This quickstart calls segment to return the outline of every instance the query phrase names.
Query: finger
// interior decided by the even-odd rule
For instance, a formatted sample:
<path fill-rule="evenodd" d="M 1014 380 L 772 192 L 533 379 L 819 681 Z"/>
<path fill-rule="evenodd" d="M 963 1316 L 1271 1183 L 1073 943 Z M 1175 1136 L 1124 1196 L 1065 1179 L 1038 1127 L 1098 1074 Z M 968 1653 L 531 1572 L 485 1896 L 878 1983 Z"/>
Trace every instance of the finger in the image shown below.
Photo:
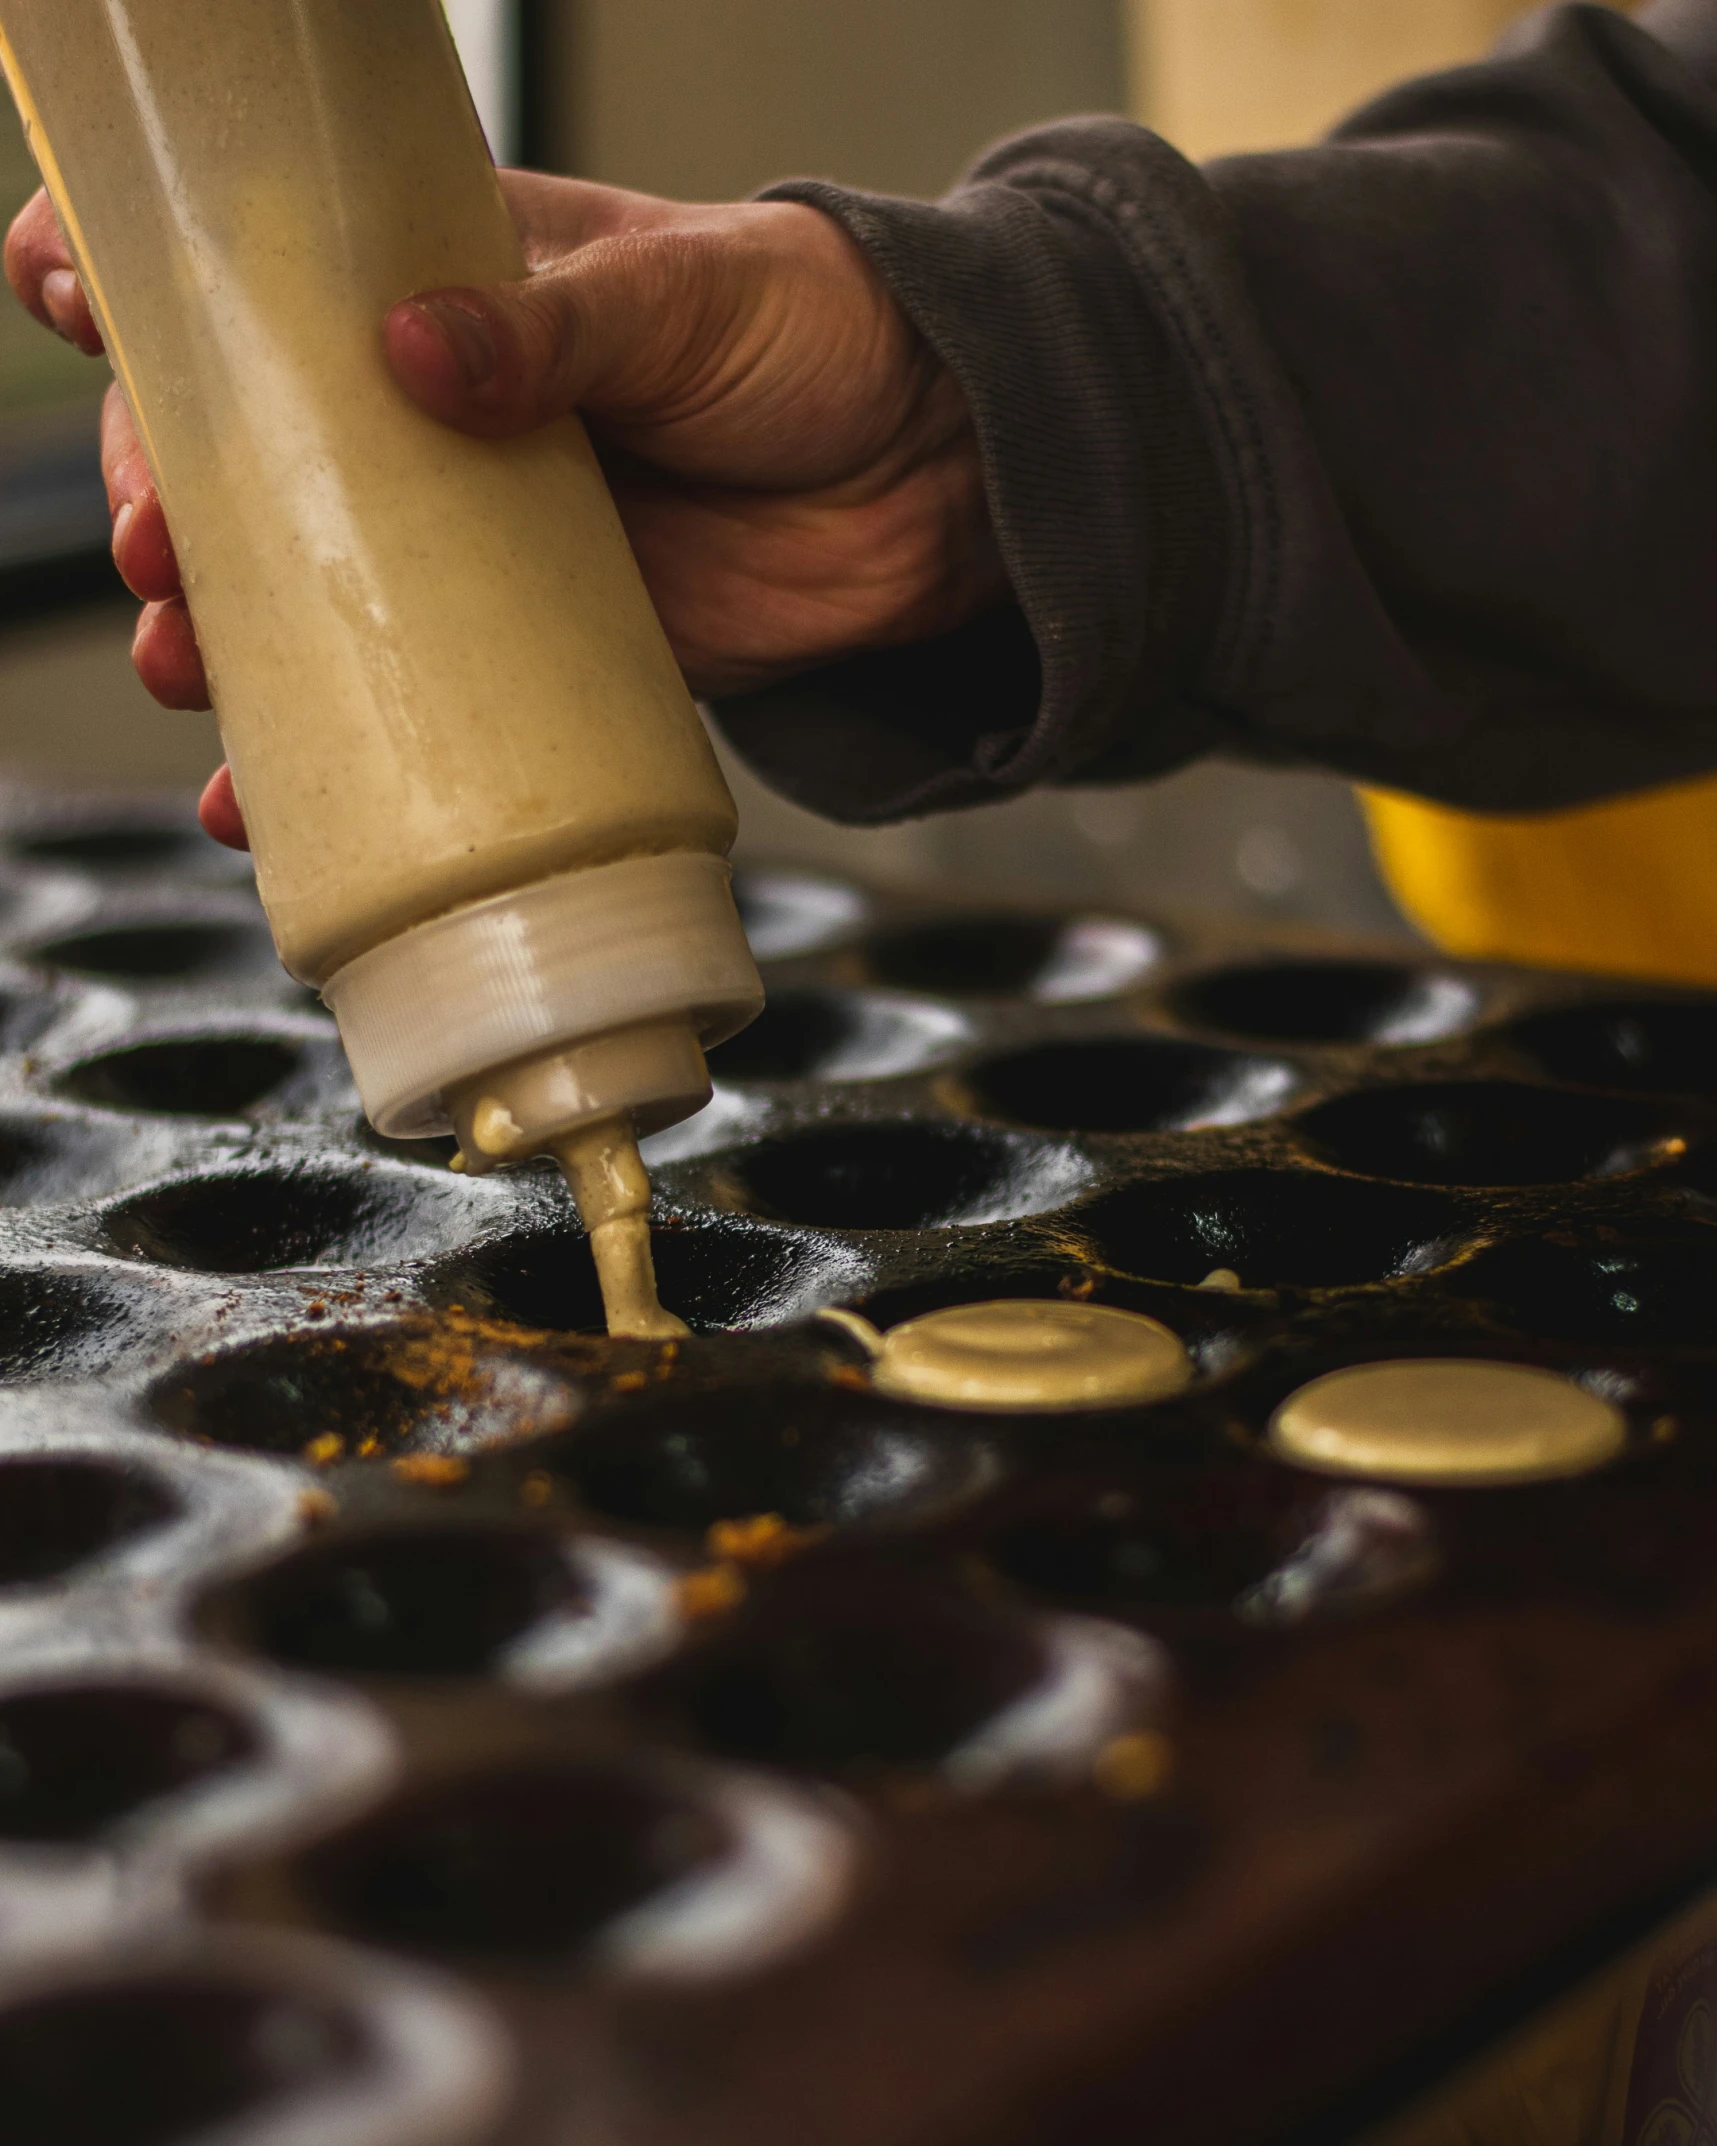
<path fill-rule="evenodd" d="M 395 307 L 386 322 L 384 345 L 396 375 L 421 406 L 445 423 L 486 436 L 501 436 L 532 428 L 572 409 L 578 381 L 558 363 L 568 324 L 526 296 L 538 277 L 522 284 L 424 293 Z M 595 242 L 649 229 L 686 213 L 672 203 L 629 191 L 523 171 L 503 170 L 497 175 L 532 269 L 546 274 Z"/>
<path fill-rule="evenodd" d="M 108 391 L 102 414 L 102 465 L 113 522 L 112 549 L 116 567 L 132 592 L 147 602 L 168 601 L 182 593 L 182 581 L 165 516 L 124 398 L 116 386 Z"/>
<path fill-rule="evenodd" d="M 218 842 L 236 850 L 248 850 L 249 841 L 234 789 L 230 768 L 223 764 L 210 779 L 201 796 L 198 811 L 199 820 L 205 832 Z"/>
<path fill-rule="evenodd" d="M 560 257 L 556 265 L 517 283 L 423 293 L 394 307 L 385 326 L 386 353 L 397 377 L 421 407 L 446 424 L 479 436 L 502 437 L 533 429 L 584 406 L 655 418 L 700 381 L 725 350 L 734 321 L 744 315 L 767 249 L 734 241 L 732 215 L 766 216 L 782 205 L 757 206 L 737 212 L 678 211 L 672 228 L 658 228 L 646 198 L 638 220 L 608 231 Z M 601 212 L 612 220 L 633 215 L 610 205 Z"/>
<path fill-rule="evenodd" d="M 51 325 L 42 300 L 42 283 L 49 272 L 71 268 L 69 251 L 45 191 L 39 188 L 16 214 L 9 227 L 4 246 L 5 273 L 16 297 L 43 325 Z"/>
<path fill-rule="evenodd" d="M 187 607 L 182 598 L 147 604 L 139 619 L 132 650 L 134 669 L 152 696 L 166 708 L 203 711 L 211 706 L 206 676 Z"/>
<path fill-rule="evenodd" d="M 45 190 L 38 191 L 13 220 L 4 245 L 5 273 L 19 299 L 34 316 L 87 355 L 99 355 L 104 347 L 73 264 L 70 249 Z"/>

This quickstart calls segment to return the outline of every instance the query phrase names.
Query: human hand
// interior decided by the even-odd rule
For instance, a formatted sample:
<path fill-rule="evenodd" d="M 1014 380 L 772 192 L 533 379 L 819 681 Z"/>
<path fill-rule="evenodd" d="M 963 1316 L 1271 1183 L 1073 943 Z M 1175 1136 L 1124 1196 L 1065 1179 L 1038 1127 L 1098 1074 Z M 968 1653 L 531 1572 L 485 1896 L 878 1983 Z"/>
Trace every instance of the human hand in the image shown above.
<path fill-rule="evenodd" d="M 867 648 L 897 645 L 949 631 L 1003 596 L 1006 582 L 987 511 L 975 438 L 962 393 L 838 225 L 804 204 L 682 205 L 573 180 L 506 171 L 501 184 L 525 243 L 530 275 L 519 284 L 421 294 L 394 307 L 382 329 L 388 360 L 407 394 L 439 421 L 482 438 L 519 435 L 579 408 L 589 421 L 633 547 L 675 653 L 695 692 L 730 693 Z M 140 678 L 167 707 L 207 707 L 207 686 L 162 509 L 118 389 L 104 410 L 103 456 L 119 571 L 144 604 L 133 653 Z M 82 350 L 102 347 L 52 208 L 41 193 L 16 218 L 4 248 L 7 276 L 25 306 Z M 204 795 L 203 822 L 218 839 L 243 843 L 242 826 L 224 769 Z"/>

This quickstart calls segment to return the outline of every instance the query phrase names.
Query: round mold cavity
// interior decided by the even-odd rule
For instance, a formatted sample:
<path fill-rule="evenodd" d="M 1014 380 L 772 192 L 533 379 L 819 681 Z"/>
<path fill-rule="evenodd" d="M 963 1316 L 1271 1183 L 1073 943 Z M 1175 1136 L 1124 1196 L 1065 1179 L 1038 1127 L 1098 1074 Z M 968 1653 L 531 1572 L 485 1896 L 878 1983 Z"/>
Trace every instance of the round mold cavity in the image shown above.
<path fill-rule="evenodd" d="M 320 1911 L 345 1930 L 389 1946 L 446 1957 L 568 1966 L 587 1956 L 618 1922 L 724 1859 L 733 1845 L 730 1829 L 708 1804 L 638 1766 L 544 1760 L 444 1784 L 406 1796 L 303 1859 L 303 1887 Z"/>
<path fill-rule="evenodd" d="M 719 1521 L 776 1513 L 794 1527 L 902 1526 L 941 1512 L 989 1489 L 1004 1473 L 1005 1459 L 992 1439 L 933 1412 L 903 1407 L 851 1389 L 807 1382 L 694 1393 L 646 1393 L 615 1409 L 595 1413 L 532 1457 L 573 1485 L 584 1504 L 605 1517 L 637 1524 L 703 1531 Z"/>
<path fill-rule="evenodd" d="M 1282 960 L 1230 967 L 1191 978 L 1174 989 L 1170 1004 L 1182 1020 L 1253 1040 L 1283 1044 L 1364 1043 L 1401 1047 L 1438 1041 L 1471 1026 L 1482 1002 L 1476 989 L 1458 977 L 1401 963 L 1340 961 Z"/>
<path fill-rule="evenodd" d="M 943 1060 L 965 1040 L 968 1025 L 954 1012 L 880 994 L 808 989 L 772 993 L 764 1010 L 750 1026 L 709 1054 L 710 1068 L 719 1082 L 772 1082 L 811 1080 L 838 1082 L 890 1079 L 919 1072 Z"/>
<path fill-rule="evenodd" d="M 799 1134 L 738 1151 L 727 1168 L 746 1204 L 772 1219 L 808 1226 L 858 1231 L 919 1229 L 1016 1219 L 1063 1205 L 1081 1189 L 1088 1174 L 1070 1155 L 984 1128 L 932 1122 L 860 1125 Z"/>
<path fill-rule="evenodd" d="M 550 1371 L 494 1345 L 474 1322 L 448 1317 L 362 1330 L 303 1331 L 266 1339 L 180 1367 L 156 1383 L 148 1397 L 149 1410 L 165 1428 L 197 1440 L 235 1449 L 297 1455 L 314 1446 L 332 1458 L 473 1452 L 563 1424 L 572 1406 L 569 1389 Z"/>
<path fill-rule="evenodd" d="M 812 1770 L 938 1767 L 1048 1676 L 1052 1662 L 1043 1635 L 1033 1622 L 929 1575 L 907 1570 L 873 1571 L 833 1563 L 791 1566 L 779 1573 L 693 1655 L 661 1672 L 660 1689 L 703 1746 L 728 1758 Z"/>
<path fill-rule="evenodd" d="M 121 982 L 196 982 L 277 965 L 272 942 L 265 927 L 227 922 L 164 923 L 120 925 L 66 935 L 37 945 L 31 957 L 37 962 L 80 975 Z"/>
<path fill-rule="evenodd" d="M 1220 1269 L 1234 1274 L 1243 1289 L 1358 1287 L 1428 1271 L 1446 1261 L 1453 1249 L 1459 1214 L 1451 1201 L 1437 1193 L 1306 1172 L 1249 1170 L 1135 1186 L 1083 1211 L 1080 1226 L 1107 1264 L 1136 1277 L 1197 1287 Z"/>
<path fill-rule="evenodd" d="M 0 1461 L 0 1589 L 58 1579 L 87 1563 L 177 1518 L 180 1503 L 156 1479 L 110 1462 L 79 1458 L 13 1458 Z"/>
<path fill-rule="evenodd" d="M 1099 917 L 985 915 L 950 919 L 874 935 L 864 949 L 867 971 L 877 982 L 919 992 L 959 997 L 1025 997 L 1041 1003 L 1079 1003 L 1117 995 L 1133 987 L 1160 963 L 1165 946 L 1159 933 L 1129 920 Z"/>
<path fill-rule="evenodd" d="M 66 1118 L 41 1116 L 0 1118 L 0 1204 L 11 1206 L 39 1206 L 82 1197 L 92 1176 L 108 1167 L 113 1147 L 112 1132 Z"/>
<path fill-rule="evenodd" d="M 1186 1043 L 1140 1038 L 1107 1039 L 1046 1044 L 988 1059 L 974 1068 L 965 1082 L 974 1103 L 983 1112 L 1038 1129 L 1090 1133 L 1132 1133 L 1249 1123 L 1279 1111 L 1298 1083 L 1294 1068 L 1278 1061 Z"/>
<path fill-rule="evenodd" d="M 1566 1007 L 1528 1016 L 1498 1033 L 1538 1071 L 1551 1078 L 1592 1087 L 1668 1095 L 1717 1096 L 1717 1000 L 1662 1001 L 1621 999 Z"/>
<path fill-rule="evenodd" d="M 91 1057 L 70 1068 L 56 1083 L 59 1093 L 108 1109 L 177 1115 L 240 1116 L 266 1100 L 301 1068 L 305 1053 L 300 1045 L 282 1037 L 234 1036 L 154 1041 Z"/>
<path fill-rule="evenodd" d="M 336 2086 L 364 2070 L 369 2053 L 364 2031 L 343 2007 L 305 1993 L 231 1983 L 192 1969 L 115 1980 L 88 1988 L 25 1995 L 0 2009 L 0 2106 L 5 2112 L 7 2136 L 29 2146 L 187 2146 L 194 2140 L 249 2136 L 247 2121 L 275 2103 Z"/>
<path fill-rule="evenodd" d="M 909 1320 L 946 1309 L 1009 1298 L 1030 1300 L 1063 1297 L 1078 1301 L 1102 1301 L 1098 1281 L 1089 1265 L 1072 1256 L 987 1263 L 956 1261 L 940 1263 L 930 1279 L 918 1279 L 871 1293 L 843 1295 L 841 1309 L 854 1311 L 883 1332 Z"/>
<path fill-rule="evenodd" d="M 146 1191 L 106 1210 L 103 1226 L 109 1245 L 123 1257 L 194 1272 L 240 1275 L 314 1268 L 370 1266 L 410 1255 L 416 1237 L 413 1187 L 408 1180 L 388 1175 L 283 1169 L 208 1174 Z"/>
<path fill-rule="evenodd" d="M 1551 1235 L 1508 1239 L 1485 1250 L 1450 1278 L 1450 1285 L 1514 1330 L 1548 1339 L 1604 1347 L 1717 1350 L 1717 1227 L 1669 1223 L 1631 1228 L 1571 1228 Z"/>
<path fill-rule="evenodd" d="M 1118 1411 L 1153 1404 L 1181 1393 L 1194 1377 L 1194 1361 L 1179 1334 L 1161 1322 L 1134 1310 L 1055 1297 L 1047 1300 L 991 1299 L 947 1307 L 902 1323 L 882 1336 L 871 1365 L 872 1387 L 889 1397 L 937 1407 L 1020 1417 Z"/>
<path fill-rule="evenodd" d="M 1490 1186 L 1550 1184 L 1618 1174 L 1654 1162 L 1653 1146 L 1668 1130 L 1662 1118 L 1634 1103 L 1575 1092 L 1506 1082 L 1465 1082 L 1388 1087 L 1351 1094 L 1319 1106 L 1296 1121 L 1295 1133 L 1313 1152 L 1343 1168 L 1369 1176 L 1416 1184 Z"/>
<path fill-rule="evenodd" d="M 1013 1582 L 1052 1602 L 1103 1615 L 1139 1615 L 1167 1610 L 1227 1612 L 1256 1625 L 1277 1626 L 1370 1607 L 1426 1583 L 1437 1568 L 1432 1525 L 1422 1507 L 1396 1492 L 1356 1490 L 1329 1495 L 1272 1471 L 1201 1469 L 1169 1471 L 1126 1485 L 1058 1486 L 1018 1511 L 978 1546 L 983 1556 Z"/>
<path fill-rule="evenodd" d="M 743 868 L 734 874 L 733 888 L 740 919 L 755 957 L 760 960 L 785 959 L 818 951 L 852 934 L 861 924 L 869 906 L 866 898 L 858 888 L 813 874 Z"/>
<path fill-rule="evenodd" d="M 576 1608 L 584 1595 L 554 1538 L 532 1528 L 441 1526 L 382 1531 L 309 1546 L 232 1591 L 222 1621 L 258 1652 L 290 1666 L 354 1676 L 417 1679 L 476 1677 L 490 1672 L 509 1647 L 546 1616 Z"/>
<path fill-rule="evenodd" d="M 652 1251 L 661 1301 L 698 1333 L 772 1325 L 803 1315 L 815 1295 L 822 1264 L 813 1252 L 737 1217 L 719 1217 L 693 1225 L 660 1225 L 651 1230 Z M 569 1220 L 565 1227 L 527 1231 L 488 1246 L 446 1273 L 439 1286 L 441 1296 L 522 1326 L 546 1331 L 601 1335 L 607 1333 L 603 1304 L 586 1236 Z"/>
<path fill-rule="evenodd" d="M 1576 1380 L 1539 1366 L 1440 1356 L 1428 1359 L 1396 1358 L 1344 1367 L 1306 1382 L 1278 1406 L 1268 1423 L 1268 1445 L 1277 1458 L 1317 1473 L 1428 1487 L 1498 1486 L 1572 1478 L 1606 1466 L 1625 1453 L 1629 1434 L 1628 1417 L 1614 1399 Z"/>
<path fill-rule="evenodd" d="M 131 1311 L 99 1284 L 74 1273 L 44 1269 L 0 1271 L 0 1385 L 32 1383 L 55 1377 L 91 1376 L 106 1368 L 131 1321 Z"/>
<path fill-rule="evenodd" d="M 204 1700 L 133 1685 L 90 1685 L 30 1691 L 0 1698 L 0 1842 L 87 1843 L 123 1823 L 145 1807 L 193 1787 L 255 1755 L 253 1731 L 236 1717 Z"/>
<path fill-rule="evenodd" d="M 209 838 L 190 828 L 113 822 L 13 834 L 6 845 L 14 854 L 29 861 L 99 873 L 128 873 L 163 868 L 203 857 L 211 848 Z"/>
<path fill-rule="evenodd" d="M 1014 1299 L 1072 1301 L 1141 1311 L 1177 1335 L 1190 1358 L 1194 1386 L 1231 1373 L 1253 1353 L 1246 1335 L 1264 1318 L 1274 1317 L 1274 1308 L 1228 1291 L 1211 1290 L 1171 1297 L 1151 1285 L 1105 1274 L 1071 1255 L 1057 1262 L 988 1268 L 949 1260 L 932 1280 L 911 1282 L 864 1296 L 847 1294 L 841 1304 L 884 1332 L 930 1314 Z M 1025 1420 L 1017 1415 L 1009 1419 L 1018 1426 Z M 1149 1405 L 1160 1409 L 1167 1396 Z"/>

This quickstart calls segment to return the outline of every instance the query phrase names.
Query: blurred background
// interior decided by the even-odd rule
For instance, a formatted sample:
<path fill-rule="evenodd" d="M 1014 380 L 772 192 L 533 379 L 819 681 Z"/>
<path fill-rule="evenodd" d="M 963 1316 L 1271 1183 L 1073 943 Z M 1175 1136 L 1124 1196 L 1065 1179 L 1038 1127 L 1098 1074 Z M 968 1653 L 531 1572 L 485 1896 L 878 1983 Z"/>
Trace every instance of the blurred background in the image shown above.
<path fill-rule="evenodd" d="M 1035 121 L 1075 111 L 1123 111 L 1149 122 L 1193 157 L 1308 140 L 1371 92 L 1407 75 L 1480 53 L 1521 6 L 1514 0 L 871 0 L 856 9 L 848 0 L 446 0 L 478 105 L 499 158 L 697 200 L 740 196 L 781 175 L 814 173 L 889 191 L 934 195 L 987 140 Z M 981 892 L 1248 913 L 1398 936 L 1408 933 L 1377 879 L 1353 798 L 1337 780 L 1214 764 L 1147 788 L 1057 793 L 882 831 L 836 830 L 782 803 L 734 768 L 745 853 L 846 867 L 892 881 L 954 880 Z M 0 775 L 106 788 L 199 782 L 219 759 L 212 719 L 158 711 L 131 678 L 127 654 L 135 609 L 106 564 L 106 519 L 93 445 L 105 365 L 80 359 L 8 303 L 0 304 Z M 0 116 L 0 208 L 8 218 L 36 181 L 9 105 Z"/>

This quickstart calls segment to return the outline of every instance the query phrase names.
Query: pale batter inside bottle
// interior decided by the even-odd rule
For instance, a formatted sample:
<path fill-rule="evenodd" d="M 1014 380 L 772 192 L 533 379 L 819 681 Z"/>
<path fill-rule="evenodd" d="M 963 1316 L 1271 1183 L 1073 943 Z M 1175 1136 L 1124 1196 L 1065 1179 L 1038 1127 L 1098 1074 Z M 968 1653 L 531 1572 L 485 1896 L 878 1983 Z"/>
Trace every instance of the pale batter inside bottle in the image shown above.
<path fill-rule="evenodd" d="M 380 326 L 391 304 L 418 290 L 517 278 L 525 265 L 435 0 L 0 0 L 0 55 L 159 482 L 281 959 L 335 1011 L 367 1111 L 383 1134 L 410 1138 L 455 1127 L 472 1170 L 554 1150 L 584 1205 L 615 1331 L 678 1331 L 655 1304 L 637 1137 L 696 1110 L 709 1094 L 702 1049 L 745 1025 L 762 999 L 728 886 L 734 808 L 647 597 L 582 427 L 572 420 L 520 441 L 475 441 L 444 429 L 412 407 L 385 367 Z"/>

